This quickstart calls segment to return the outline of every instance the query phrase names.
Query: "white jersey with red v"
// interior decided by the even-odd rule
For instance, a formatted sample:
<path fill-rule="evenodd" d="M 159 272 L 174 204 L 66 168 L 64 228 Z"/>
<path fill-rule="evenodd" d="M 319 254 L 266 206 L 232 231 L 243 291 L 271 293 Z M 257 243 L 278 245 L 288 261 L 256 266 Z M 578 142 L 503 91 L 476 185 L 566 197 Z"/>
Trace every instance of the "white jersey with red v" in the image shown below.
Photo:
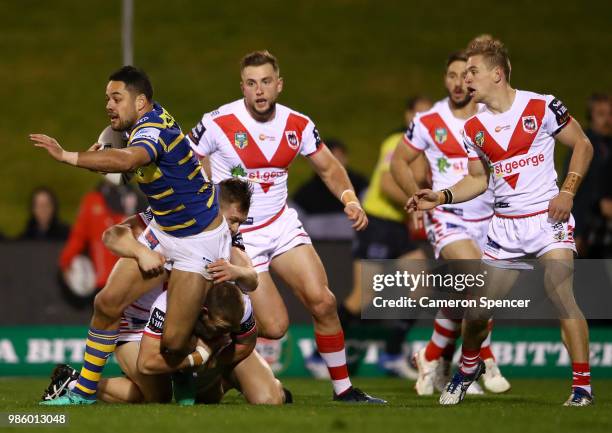
<path fill-rule="evenodd" d="M 249 223 L 255 225 L 263 223 L 279 214 L 284 208 L 287 198 L 288 167 L 298 154 L 309 156 L 318 151 L 322 145 L 318 132 L 314 124 L 309 118 L 282 105 L 276 104 L 275 116 L 267 122 L 259 122 L 252 118 L 245 106 L 244 100 L 240 99 L 204 115 L 200 122 L 191 131 L 192 148 L 199 156 L 208 156 L 211 164 L 213 182 L 218 183 L 230 177 L 241 177 L 254 183 L 254 193 L 249 215 Z"/>
<path fill-rule="evenodd" d="M 467 121 L 464 127 L 464 138 L 470 159 L 482 158 L 490 167 L 494 188 L 496 215 L 514 217 L 528 216 L 546 212 L 549 201 L 558 194 L 557 175 L 554 165 L 554 136 L 570 122 L 571 118 L 563 103 L 551 95 L 544 95 L 517 90 L 512 106 L 505 113 L 495 114 L 485 108 Z"/>
<path fill-rule="evenodd" d="M 435 103 L 431 109 L 416 115 L 403 138 L 405 144 L 417 150 L 425 153 L 432 173 L 433 189 L 438 190 L 450 187 L 460 181 L 468 172 L 468 156 L 462 141 L 464 120 L 455 117 L 450 109 L 449 99 L 446 98 Z M 489 218 L 493 212 L 493 194 L 491 188 L 485 193 L 467 202 L 444 206 L 445 210 L 450 210 L 467 220 L 479 220 Z"/>

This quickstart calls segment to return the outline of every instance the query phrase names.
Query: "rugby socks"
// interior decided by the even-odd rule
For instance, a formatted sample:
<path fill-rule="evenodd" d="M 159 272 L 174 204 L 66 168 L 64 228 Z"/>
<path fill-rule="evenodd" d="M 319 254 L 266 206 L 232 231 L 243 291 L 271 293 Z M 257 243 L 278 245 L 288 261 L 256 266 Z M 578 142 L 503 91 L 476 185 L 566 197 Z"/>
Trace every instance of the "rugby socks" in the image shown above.
<path fill-rule="evenodd" d="M 425 359 L 428 361 L 438 360 L 448 346 L 451 346 L 454 354 L 455 342 L 459 336 L 461 331 L 461 320 L 453 319 L 448 319 L 440 309 L 436 315 L 434 322 L 434 330 L 432 336 L 425 349 Z"/>
<path fill-rule="evenodd" d="M 114 352 L 119 334 L 119 330 L 102 330 L 90 328 L 88 334 L 84 359 L 84 364 L 81 370 L 80 375 L 74 388 L 73 392 L 77 393 L 86 398 L 90 399 L 95 398 L 96 391 L 105 365 L 109 356 Z"/>
<path fill-rule="evenodd" d="M 462 346 L 462 354 L 460 364 L 460 371 L 465 375 L 469 375 L 473 374 L 476 370 L 480 359 L 480 350 L 469 350 Z"/>
<path fill-rule="evenodd" d="M 344 335 L 342 331 L 334 335 L 321 335 L 315 332 L 315 339 L 317 348 L 327 367 L 331 378 L 334 391 L 337 396 L 348 390 L 352 387 L 348 372 L 345 349 Z"/>
<path fill-rule="evenodd" d="M 573 376 L 572 391 L 576 388 L 581 388 L 587 392 L 592 395 L 591 385 L 590 378 L 590 367 L 588 362 L 584 363 L 572 363 Z"/>

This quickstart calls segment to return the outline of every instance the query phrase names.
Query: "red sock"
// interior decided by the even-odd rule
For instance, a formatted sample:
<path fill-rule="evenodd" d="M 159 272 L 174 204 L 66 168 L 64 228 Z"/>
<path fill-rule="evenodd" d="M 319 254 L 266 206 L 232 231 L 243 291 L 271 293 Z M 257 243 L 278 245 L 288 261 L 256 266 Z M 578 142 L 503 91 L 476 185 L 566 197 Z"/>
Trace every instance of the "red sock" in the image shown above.
<path fill-rule="evenodd" d="M 480 358 L 480 350 L 469 350 L 462 346 L 462 354 L 460 364 L 460 369 L 463 374 L 469 375 L 475 372 L 479 362 Z"/>
<path fill-rule="evenodd" d="M 332 335 L 322 335 L 315 333 L 315 338 L 318 350 L 322 358 L 326 364 L 330 374 L 335 394 L 339 395 L 348 390 L 352 385 L 349 377 L 346 359 L 344 335 L 341 330 L 338 334 Z"/>
<path fill-rule="evenodd" d="M 585 363 L 572 363 L 573 377 L 572 389 L 577 388 L 581 388 L 591 394 L 590 369 L 589 363 L 587 362 Z"/>
<path fill-rule="evenodd" d="M 442 355 L 445 349 L 449 344 L 454 346 L 454 344 L 460 332 L 461 321 L 447 319 L 441 311 L 439 311 L 434 322 L 434 329 L 432 336 L 425 349 L 425 357 L 427 361 L 438 360 Z"/>

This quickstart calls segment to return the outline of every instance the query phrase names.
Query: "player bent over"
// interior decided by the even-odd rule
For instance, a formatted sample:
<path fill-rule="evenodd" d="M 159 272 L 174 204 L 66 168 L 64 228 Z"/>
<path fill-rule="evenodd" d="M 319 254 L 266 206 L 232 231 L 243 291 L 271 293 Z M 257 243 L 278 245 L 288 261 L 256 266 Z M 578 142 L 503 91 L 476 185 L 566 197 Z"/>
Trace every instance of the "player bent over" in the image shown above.
<path fill-rule="evenodd" d="M 395 151 L 391 163 L 392 174 L 407 196 L 411 197 L 418 190 L 410 164 L 423 154 L 427 157 L 432 174 L 433 188 L 439 190 L 452 186 L 468 173 L 468 157 L 462 141 L 462 134 L 464 121 L 476 114 L 479 107 L 468 93 L 464 78 L 467 60 L 465 53 L 456 51 L 447 58 L 444 82 L 448 97 L 435 103 L 430 110 L 416 115 Z M 436 258 L 441 257 L 446 260 L 466 259 L 477 260 L 481 259 L 490 220 L 493 215 L 493 192 L 490 187 L 485 193 L 461 204 L 448 204 L 434 209 L 424 214 L 427 236 L 433 247 Z M 461 320 L 456 317 L 459 312 L 448 312 L 441 309 L 436 315 L 433 335 L 426 347 L 415 353 L 414 358 L 418 373 L 415 389 L 418 395 L 432 395 L 435 389 L 441 392 L 450 378 L 450 368 L 456 340 L 460 334 Z M 500 372 L 490 347 L 491 334 L 490 331 L 480 350 L 480 354 L 488 369 L 483 376 L 483 384 L 488 391 L 496 393 L 507 392 L 511 385 Z M 484 393 L 475 381 L 466 392 L 477 394 Z"/>
<path fill-rule="evenodd" d="M 469 156 L 468 175 L 451 187 L 441 191 L 421 190 L 414 195 L 409 203 L 410 209 L 429 210 L 437 206 L 468 201 L 487 191 L 490 166 L 497 210 L 491 222 L 483 257 L 488 265 L 487 296 L 503 299 L 518 277 L 517 266 L 526 265 L 516 261 L 523 257 L 534 256 L 541 260 L 545 270 L 545 290 L 558 310 L 565 309 L 565 314 L 560 319 L 563 340 L 572 361 L 573 379 L 572 392 L 565 406 L 587 406 L 593 402 L 590 380 L 588 325 L 573 296 L 573 255 L 576 250 L 573 237 L 574 221 L 571 212 L 574 196 L 592 158 L 593 148 L 577 121 L 571 118 L 564 104 L 553 96 L 512 89 L 509 83 L 510 65 L 507 51 L 500 41 L 476 39 L 468 47 L 467 73 L 465 80 L 474 101 L 483 103 L 485 107 L 464 124 L 464 139 Z M 467 310 L 460 367 L 440 397 L 440 405 L 459 404 L 464 398 L 466 388 L 485 371 L 479 354 L 480 346 L 487 334 L 488 317 L 479 310 Z M 573 149 L 568 174 L 560 190 L 556 183 L 557 175 L 554 168 L 554 151 L 555 139 Z"/>
<path fill-rule="evenodd" d="M 321 141 L 315 125 L 308 117 L 276 102 L 283 87 L 276 58 L 266 51 L 258 51 L 243 57 L 241 65 L 241 88 L 244 97 L 205 115 L 190 133 L 194 151 L 208 160 L 215 184 L 230 177 L 239 177 L 254 183 L 253 201 L 247 222 L 241 228 L 247 253 L 259 275 L 259 286 L 251 298 L 262 336 L 277 340 L 286 333 L 288 326 L 288 314 L 283 301 L 269 273 L 270 268 L 283 279 L 312 315 L 317 347 L 330 372 L 334 393 L 334 400 L 349 402 L 384 403 L 381 399 L 374 398 L 353 387 L 347 370 L 344 336 L 338 316 L 335 297 L 329 288 L 324 267 L 295 211 L 286 206 L 288 169 L 293 160 L 300 154 L 306 157 L 333 194 L 343 203 L 345 212 L 356 230 L 364 230 L 368 221 L 344 168 Z"/>
<path fill-rule="evenodd" d="M 292 402 L 291 395 L 274 376 L 269 366 L 254 350 L 257 334 L 252 309 L 248 295 L 244 294 L 232 283 L 219 283 L 209 290 L 198 325 L 201 333 L 205 334 L 206 340 L 199 340 L 197 352 L 208 358 L 203 363 L 199 357 L 180 364 L 180 368 L 190 371 L 197 364 L 198 382 L 191 385 L 197 390 L 196 402 L 207 403 L 219 402 L 224 393 L 236 387 L 250 404 L 279 404 Z M 159 295 L 152 306 L 149 320 L 143 333 L 138 334 L 135 340 L 120 345 L 115 354 L 125 376 L 100 380 L 98 398 L 103 401 L 113 403 L 169 402 L 172 397 L 171 370 L 160 355 L 160 341 L 166 307 L 166 292 Z M 59 365 L 54 371 L 51 384 L 44 394 L 43 399 L 57 398 L 75 385 L 78 378 L 78 372 L 67 365 Z"/>

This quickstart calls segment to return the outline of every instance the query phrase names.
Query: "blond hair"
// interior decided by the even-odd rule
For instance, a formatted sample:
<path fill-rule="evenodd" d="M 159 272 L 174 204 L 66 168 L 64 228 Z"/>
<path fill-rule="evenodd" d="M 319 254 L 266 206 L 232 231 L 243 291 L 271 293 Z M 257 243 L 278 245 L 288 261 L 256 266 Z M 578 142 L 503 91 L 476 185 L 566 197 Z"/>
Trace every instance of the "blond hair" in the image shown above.
<path fill-rule="evenodd" d="M 475 38 L 470 42 L 466 51 L 466 55 L 469 57 L 477 55 L 481 55 L 489 67 L 500 67 L 504 73 L 506 81 L 510 82 L 511 68 L 508 52 L 504 45 L 500 40 L 495 39 L 490 35 L 484 34 Z"/>

